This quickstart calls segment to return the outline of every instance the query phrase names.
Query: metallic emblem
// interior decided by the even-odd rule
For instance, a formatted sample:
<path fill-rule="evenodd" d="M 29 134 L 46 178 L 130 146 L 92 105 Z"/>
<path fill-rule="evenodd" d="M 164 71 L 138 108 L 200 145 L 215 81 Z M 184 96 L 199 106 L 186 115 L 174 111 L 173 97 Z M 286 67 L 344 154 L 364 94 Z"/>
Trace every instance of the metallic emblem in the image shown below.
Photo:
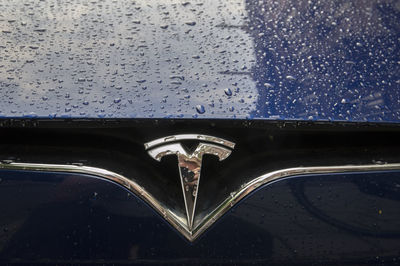
<path fill-rule="evenodd" d="M 208 154 L 217 156 L 220 161 L 225 160 L 230 155 L 235 144 L 226 140 L 214 137 L 201 135 L 180 135 L 176 136 L 172 136 L 156 140 L 145 144 L 145 147 L 151 157 L 158 161 L 160 161 L 162 157 L 169 155 L 176 155 L 178 160 L 178 165 L 183 194 L 185 205 L 187 220 L 187 229 L 191 232 L 193 228 L 198 193 L 200 182 L 201 167 L 203 155 Z M 198 140 L 211 142 L 212 143 L 200 142 L 195 150 L 191 154 L 179 143 L 168 143 L 177 140 Z"/>

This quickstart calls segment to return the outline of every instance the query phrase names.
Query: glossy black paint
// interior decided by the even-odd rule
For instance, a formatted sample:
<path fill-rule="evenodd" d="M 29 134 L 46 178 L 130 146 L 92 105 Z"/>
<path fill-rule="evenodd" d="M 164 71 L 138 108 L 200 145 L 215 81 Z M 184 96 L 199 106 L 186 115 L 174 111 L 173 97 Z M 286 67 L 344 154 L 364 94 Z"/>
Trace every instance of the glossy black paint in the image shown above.
<path fill-rule="evenodd" d="M 315 265 L 396 264 L 398 259 L 399 183 L 398 173 L 332 175 L 315 177 L 298 177 L 273 184 L 257 191 L 219 221 L 207 232 L 192 244 L 184 239 L 148 206 L 119 186 L 94 177 L 72 174 L 51 174 L 2 172 L 0 187 L 0 216 L 2 261 L 100 263 L 169 263 L 238 264 L 242 263 Z M 3 122 L 0 134 L 0 160 L 37 163 L 80 164 L 104 168 L 134 179 L 141 185 L 154 184 L 152 194 L 161 196 L 160 190 L 169 191 L 160 200 L 168 202 L 174 199 L 183 206 L 176 159 L 172 156 L 159 163 L 146 154 L 143 143 L 164 136 L 193 132 L 218 136 L 236 142 L 235 150 L 228 159 L 221 162 L 212 157 L 204 157 L 199 197 L 227 197 L 232 189 L 251 179 L 273 170 L 301 166 L 400 163 L 398 129 L 396 125 L 382 125 L 323 123 L 319 124 L 250 122 L 242 121 L 180 121 L 168 120 L 102 121 L 98 120 L 62 121 L 8 121 Z"/>
<path fill-rule="evenodd" d="M 295 177 L 263 187 L 240 203 L 193 244 L 184 239 L 147 205 L 134 195 L 116 184 L 88 175 L 61 173 L 42 173 L 23 171 L 2 171 L 0 187 L 0 262 L 93 262 L 137 263 L 226 264 L 245 264 L 249 263 L 270 264 L 354 265 L 371 264 L 395 265 L 400 258 L 400 203 L 399 199 L 400 171 L 372 173 L 357 173 Z"/>

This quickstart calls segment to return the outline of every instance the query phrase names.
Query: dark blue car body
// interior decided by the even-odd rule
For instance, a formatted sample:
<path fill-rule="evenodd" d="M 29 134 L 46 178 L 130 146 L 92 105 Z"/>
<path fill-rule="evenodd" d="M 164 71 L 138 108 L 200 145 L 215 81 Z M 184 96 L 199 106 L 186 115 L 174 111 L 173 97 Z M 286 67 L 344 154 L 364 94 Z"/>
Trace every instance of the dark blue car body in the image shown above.
<path fill-rule="evenodd" d="M 400 119 L 400 2 L 393 0 L 327 1 L 302 0 L 298 1 L 237 0 L 221 1 L 147 1 L 76 0 L 70 1 L 0 1 L 0 118 L 0 158 L 3 166 L 11 162 L 43 164 L 68 164 L 93 166 L 110 170 L 123 175 L 141 176 L 145 183 L 154 176 L 174 180 L 178 169 L 167 171 L 169 162 L 158 163 L 146 154 L 143 143 L 169 135 L 194 133 L 221 136 L 237 143 L 231 159 L 215 167 L 216 161 L 206 161 L 203 171 L 214 171 L 219 178 L 253 179 L 269 172 L 290 167 L 352 165 L 380 165 L 400 163 L 399 149 Z M 29 169 L 9 169 L 5 166 L 0 168 L 0 263 L 25 263 L 174 264 L 347 265 L 397 265 L 400 259 L 400 169 L 314 174 L 295 175 L 257 188 L 242 199 L 193 242 L 188 241 L 140 195 L 115 182 L 91 174 L 56 171 L 33 171 Z"/>

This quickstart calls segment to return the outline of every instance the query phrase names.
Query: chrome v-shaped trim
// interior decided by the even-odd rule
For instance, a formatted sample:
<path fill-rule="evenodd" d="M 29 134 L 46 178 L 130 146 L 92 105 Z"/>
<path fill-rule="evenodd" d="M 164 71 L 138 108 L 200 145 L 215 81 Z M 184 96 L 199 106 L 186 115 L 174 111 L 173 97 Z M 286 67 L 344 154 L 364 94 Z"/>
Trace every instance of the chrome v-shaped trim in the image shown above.
<path fill-rule="evenodd" d="M 78 173 L 91 175 L 113 181 L 123 186 L 145 201 L 150 205 L 163 217 L 184 236 L 190 241 L 193 241 L 203 233 L 217 220 L 231 208 L 256 189 L 263 185 L 270 184 L 279 180 L 295 176 L 334 173 L 357 172 L 400 170 L 400 163 L 390 164 L 364 165 L 325 166 L 317 167 L 306 167 L 288 168 L 267 173 L 252 180 L 242 185 L 240 189 L 232 192 L 228 198 L 227 198 L 213 210 L 192 230 L 188 230 L 176 214 L 172 212 L 168 209 L 152 195 L 134 181 L 116 173 L 104 169 L 87 166 L 48 164 L 20 163 L 0 163 L 0 169 L 54 172 Z"/>

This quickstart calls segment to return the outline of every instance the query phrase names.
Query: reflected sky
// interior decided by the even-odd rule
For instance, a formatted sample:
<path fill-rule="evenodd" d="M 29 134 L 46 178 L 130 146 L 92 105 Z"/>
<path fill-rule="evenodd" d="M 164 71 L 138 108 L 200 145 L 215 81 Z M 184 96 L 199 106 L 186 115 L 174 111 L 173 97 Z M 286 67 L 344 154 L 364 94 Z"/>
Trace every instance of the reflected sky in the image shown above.
<path fill-rule="evenodd" d="M 180 1 L 106 1 L 64 1 L 52 3 L 45 1 L 3 1 L 1 8 L 5 11 L 0 24 L 2 37 L 1 45 L 2 63 L 0 68 L 2 93 L 0 109 L 3 116 L 100 117 L 195 117 L 202 114 L 213 117 L 245 117 L 255 110 L 257 95 L 255 83 L 248 74 L 255 62 L 250 35 L 241 29 L 220 27 L 223 25 L 243 25 L 247 17 L 243 1 L 217 1 L 213 0 L 189 3 Z M 231 74 L 244 72 L 240 77 Z"/>

